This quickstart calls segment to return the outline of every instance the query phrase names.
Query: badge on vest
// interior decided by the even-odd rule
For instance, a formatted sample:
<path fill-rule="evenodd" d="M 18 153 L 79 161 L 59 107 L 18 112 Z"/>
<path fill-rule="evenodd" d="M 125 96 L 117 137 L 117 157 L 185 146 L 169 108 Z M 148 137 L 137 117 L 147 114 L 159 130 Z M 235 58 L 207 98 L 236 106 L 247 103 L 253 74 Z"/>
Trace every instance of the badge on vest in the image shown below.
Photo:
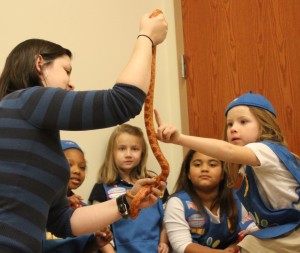
<path fill-rule="evenodd" d="M 116 186 L 108 190 L 107 194 L 109 199 L 112 199 L 116 198 L 121 195 L 126 193 L 126 189 L 122 187 Z"/>
<path fill-rule="evenodd" d="M 200 234 L 198 235 L 203 235 L 205 232 L 205 226 L 206 222 L 205 217 L 199 214 L 200 213 L 195 213 L 188 217 L 188 225 L 189 223 L 191 233 Z"/>

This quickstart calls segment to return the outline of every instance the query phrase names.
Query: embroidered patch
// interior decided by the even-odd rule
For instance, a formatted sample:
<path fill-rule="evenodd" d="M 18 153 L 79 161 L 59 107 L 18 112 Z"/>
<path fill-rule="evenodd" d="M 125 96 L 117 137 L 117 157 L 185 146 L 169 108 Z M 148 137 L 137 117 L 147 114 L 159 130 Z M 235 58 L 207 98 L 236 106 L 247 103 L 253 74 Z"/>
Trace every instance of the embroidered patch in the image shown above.
<path fill-rule="evenodd" d="M 198 209 L 196 205 L 192 202 L 190 201 L 186 201 L 186 206 L 187 204 L 188 209 L 192 209 L 198 211 Z"/>
<path fill-rule="evenodd" d="M 111 199 L 116 198 L 121 195 L 125 193 L 126 193 L 126 189 L 123 187 L 119 187 L 117 186 L 108 190 L 107 194 L 110 200 Z"/>
<path fill-rule="evenodd" d="M 249 214 L 253 221 L 257 224 L 259 224 L 259 219 L 256 213 L 249 212 Z"/>
<path fill-rule="evenodd" d="M 215 240 L 211 237 L 209 237 L 206 241 L 206 245 L 212 248 L 217 248 L 219 245 L 221 241 L 219 240 L 213 241 Z"/>
<path fill-rule="evenodd" d="M 220 242 L 220 240 L 216 240 L 212 245 L 212 248 L 217 248 L 219 246 Z"/>
<path fill-rule="evenodd" d="M 213 242 L 213 238 L 211 237 L 209 237 L 206 242 L 207 245 L 210 246 L 211 246 L 211 245 Z"/>
<path fill-rule="evenodd" d="M 205 229 L 203 228 L 191 228 L 190 231 L 192 234 L 204 235 L 205 233 Z"/>
<path fill-rule="evenodd" d="M 264 219 L 262 219 L 261 222 L 261 226 L 264 227 L 268 227 L 268 221 Z"/>
<path fill-rule="evenodd" d="M 206 220 L 205 222 L 205 217 L 200 215 L 199 213 L 195 213 L 197 214 L 192 214 L 192 215 L 188 217 L 188 223 L 191 228 L 203 228 L 205 226 Z"/>

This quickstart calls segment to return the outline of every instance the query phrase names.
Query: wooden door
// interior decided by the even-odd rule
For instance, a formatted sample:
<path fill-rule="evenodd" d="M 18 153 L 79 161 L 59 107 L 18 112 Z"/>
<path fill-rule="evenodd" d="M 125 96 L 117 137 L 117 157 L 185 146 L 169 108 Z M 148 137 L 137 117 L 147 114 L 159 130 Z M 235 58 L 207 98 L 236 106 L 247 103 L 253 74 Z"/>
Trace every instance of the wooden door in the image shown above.
<path fill-rule="evenodd" d="M 231 0 L 181 0 L 183 23 L 184 45 L 187 73 L 187 88 L 190 134 L 208 137 L 222 138 L 225 120 L 224 111 L 229 102 L 238 96 L 251 90 L 255 93 L 259 93 L 267 97 L 275 108 L 280 126 L 289 144 L 291 150 L 299 155 L 300 151 L 300 21 L 300 0 L 253 0 L 249 1 Z"/>

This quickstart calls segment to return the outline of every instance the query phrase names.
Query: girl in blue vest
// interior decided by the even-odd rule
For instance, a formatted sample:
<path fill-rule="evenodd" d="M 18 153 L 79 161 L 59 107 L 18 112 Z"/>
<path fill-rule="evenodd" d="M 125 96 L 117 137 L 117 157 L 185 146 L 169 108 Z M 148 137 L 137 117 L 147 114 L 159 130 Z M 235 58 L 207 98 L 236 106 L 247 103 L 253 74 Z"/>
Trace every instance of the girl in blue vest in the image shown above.
<path fill-rule="evenodd" d="M 109 249 L 107 245 L 113 237 L 111 231 L 102 231 L 100 230 L 95 233 L 83 235 L 78 237 L 58 238 L 49 232 L 46 233 L 46 240 L 43 241 L 43 253 L 91 253 L 96 252 L 97 249 L 104 253 L 109 253 Z M 76 142 L 69 140 L 62 140 L 61 145 L 70 167 L 70 179 L 69 179 L 67 195 L 70 206 L 74 209 L 87 205 L 83 202 L 83 198 L 73 192 L 81 186 L 85 179 L 87 164 L 83 150 L 80 147 Z"/>
<path fill-rule="evenodd" d="M 225 112 L 226 120 L 224 141 L 214 139 L 190 136 L 180 134 L 176 128 L 163 123 L 157 113 L 156 118 L 159 126 L 157 133 L 160 140 L 188 147 L 226 162 L 230 173 L 234 175 L 230 178 L 237 178 L 237 173 L 242 176 L 242 184 L 238 192 L 238 196 L 260 229 L 246 236 L 239 244 L 242 252 L 262 252 L 266 253 L 281 252 L 299 252 L 300 246 L 300 231 L 299 227 L 300 221 L 300 167 L 299 158 L 290 152 L 286 147 L 286 143 L 276 119 L 276 113 L 271 103 L 263 96 L 251 92 L 238 97 L 229 104 Z M 236 167 L 232 164 L 241 164 Z"/>
<path fill-rule="evenodd" d="M 256 226 L 232 190 L 227 185 L 227 174 L 223 168 L 223 163 L 219 160 L 195 151 L 191 149 L 185 157 L 181 167 L 180 173 L 175 186 L 175 192 L 167 202 L 164 221 L 171 246 L 175 253 L 204 252 L 223 252 L 232 253 L 236 252 L 236 244 L 239 235 L 243 236 L 256 228 Z"/>
<path fill-rule="evenodd" d="M 94 186 L 89 198 L 89 203 L 93 204 L 113 199 L 126 192 L 127 189 L 131 189 L 134 183 L 139 179 L 152 177 L 155 175 L 146 169 L 146 165 L 148 154 L 147 145 L 142 131 L 140 128 L 127 124 L 123 124 L 115 128 L 110 137 L 104 162 L 101 167 L 98 174 L 98 181 Z M 118 253 L 134 253 L 145 252 L 150 253 L 154 252 L 165 253 L 169 251 L 166 233 L 163 227 L 163 200 L 169 195 L 165 190 L 165 198 L 160 200 L 152 207 L 142 210 L 137 218 L 133 220 L 129 218 L 120 220 L 113 224 L 111 226 L 114 237 L 114 245 Z"/>

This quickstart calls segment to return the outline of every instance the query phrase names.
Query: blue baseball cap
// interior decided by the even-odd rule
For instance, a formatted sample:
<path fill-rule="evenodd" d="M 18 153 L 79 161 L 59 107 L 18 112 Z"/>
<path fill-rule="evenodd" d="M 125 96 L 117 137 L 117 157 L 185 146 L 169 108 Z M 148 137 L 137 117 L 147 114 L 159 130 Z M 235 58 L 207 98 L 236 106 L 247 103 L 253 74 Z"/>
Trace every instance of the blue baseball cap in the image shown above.
<path fill-rule="evenodd" d="M 69 140 L 61 140 L 61 145 L 63 150 L 71 149 L 73 149 L 71 148 L 76 149 L 82 152 L 83 153 L 82 149 L 80 147 L 76 142 Z"/>
<path fill-rule="evenodd" d="M 227 116 L 228 111 L 234 107 L 237 106 L 243 105 L 247 106 L 251 106 L 261 108 L 266 110 L 270 112 L 276 117 L 276 113 L 271 103 L 263 96 L 259 94 L 255 94 L 251 91 L 248 93 L 244 94 L 237 98 L 232 101 L 227 107 L 225 111 L 225 116 Z"/>

